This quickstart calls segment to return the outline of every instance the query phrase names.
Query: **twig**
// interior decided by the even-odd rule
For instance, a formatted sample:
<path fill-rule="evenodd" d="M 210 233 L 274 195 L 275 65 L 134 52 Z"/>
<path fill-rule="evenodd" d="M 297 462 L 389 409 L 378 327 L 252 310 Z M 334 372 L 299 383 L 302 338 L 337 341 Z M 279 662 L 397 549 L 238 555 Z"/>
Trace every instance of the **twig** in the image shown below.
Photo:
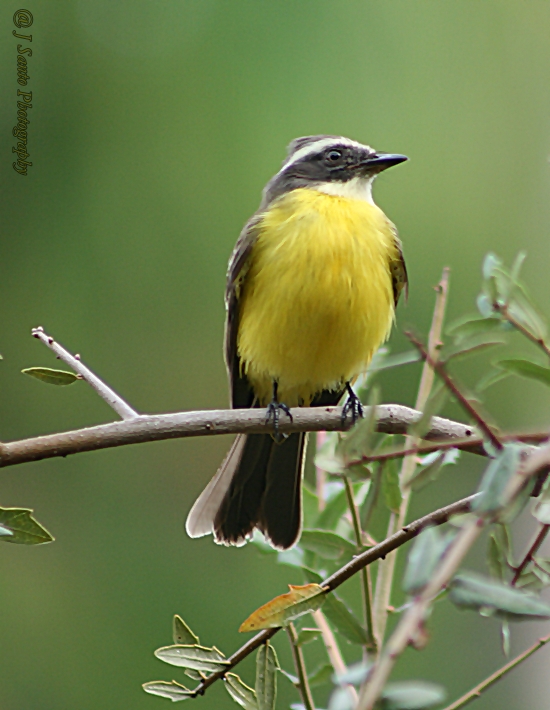
<path fill-rule="evenodd" d="M 521 575 L 532 559 L 544 541 L 550 529 L 550 524 L 543 524 L 530 547 L 519 565 L 515 570 L 513 578 L 511 582 L 511 586 L 515 586 Z"/>
<path fill-rule="evenodd" d="M 412 605 L 407 609 L 382 652 L 378 661 L 361 689 L 357 710 L 371 710 L 381 693 L 396 660 L 414 638 L 423 625 L 428 609 L 435 598 L 448 583 L 468 551 L 477 539 L 486 523 L 491 522 L 491 518 L 478 517 L 467 522 L 455 538 L 446 552 L 438 569 L 436 569 L 426 586 L 414 599 Z M 503 493 L 503 509 L 511 502 L 515 500 L 530 478 L 539 474 L 547 468 L 550 457 L 550 442 L 542 449 L 536 450 L 532 455 L 521 462 L 519 468 L 511 478 Z"/>
<path fill-rule="evenodd" d="M 450 517 L 468 512 L 476 494 L 458 501 L 435 511 L 411 523 L 404 528 L 374 547 L 367 550 L 322 582 L 320 586 L 327 587 L 329 591 L 333 591 L 364 567 L 385 556 L 420 533 L 423 528 L 429 525 L 439 525 L 448 521 Z M 270 628 L 262 631 L 251 639 L 227 659 L 227 664 L 223 670 L 215 672 L 202 681 L 194 690 L 194 695 L 202 695 L 207 688 L 220 679 L 260 646 L 269 641 L 281 628 Z"/>
<path fill-rule="evenodd" d="M 415 408 L 420 411 L 424 410 L 432 388 L 435 374 L 431 364 L 437 360 L 440 345 L 448 293 L 450 269 L 444 267 L 440 281 L 436 289 L 436 297 L 428 341 L 428 353 L 432 362 L 424 361 Z M 379 563 L 379 568 L 375 598 L 375 618 L 377 639 L 381 647 L 384 638 L 393 583 L 397 553 L 390 556 L 386 561 Z M 400 483 L 402 498 L 398 514 L 391 512 L 388 524 L 388 536 L 404 525 L 407 516 L 411 492 L 408 484 L 414 473 L 417 463 L 416 456 L 410 455 L 403 459 L 400 474 Z M 407 436 L 405 444 L 406 448 L 418 445 L 419 437 Z"/>
<path fill-rule="evenodd" d="M 482 518 L 476 518 L 461 529 L 439 566 L 424 589 L 414 600 L 412 604 L 407 610 L 388 641 L 379 658 L 361 689 L 357 710 L 372 710 L 384 687 L 397 658 L 402 654 L 424 623 L 428 609 L 433 600 L 448 583 L 467 553 L 479 536 L 483 528 L 484 522 Z"/>
<path fill-rule="evenodd" d="M 427 445 L 384 451 L 363 456 L 355 460 L 350 460 L 347 464 L 349 468 L 365 463 L 376 462 L 382 462 L 393 459 L 412 455 L 419 456 L 437 451 L 443 451 L 455 448 L 468 452 L 472 449 L 478 449 L 473 453 L 478 453 L 479 447 L 483 446 L 483 438 L 477 438 L 462 440 L 436 442 L 430 445 Z M 520 432 L 504 434 L 499 437 L 502 442 L 515 441 L 526 443 L 540 443 L 548 439 L 548 432 L 541 432 L 527 433 Z"/>
<path fill-rule="evenodd" d="M 457 400 L 470 415 L 478 425 L 479 429 L 483 431 L 494 447 L 498 450 L 502 450 L 502 444 L 499 438 L 495 434 L 487 423 L 467 398 L 462 393 L 446 370 L 443 364 L 438 362 L 434 362 L 422 342 L 418 339 L 408 330 L 405 334 L 411 342 L 418 349 L 422 356 L 434 369 Z"/>
<path fill-rule="evenodd" d="M 550 358 L 550 349 L 543 339 L 539 338 L 526 328 L 509 313 L 508 306 L 497 302 L 493 304 L 493 309 L 504 317 L 515 329 L 542 349 L 545 354 Z"/>
<path fill-rule="evenodd" d="M 270 433 L 273 427 L 265 421 L 265 412 L 260 409 L 243 410 L 217 410 L 186 412 L 156 415 L 141 415 L 125 421 L 112 423 L 66 432 L 5 443 L 0 448 L 0 467 L 119 446 L 176 438 L 242 433 Z M 292 410 L 293 420 L 284 417 L 279 425 L 281 432 L 316 431 L 342 431 L 342 407 L 318 407 L 314 408 L 296 408 Z M 384 433 L 403 434 L 421 415 L 419 411 L 400 405 L 389 404 L 377 406 L 377 430 Z M 425 439 L 448 440 L 461 440 L 471 437 L 477 438 L 477 432 L 471 426 L 434 416 Z M 483 454 L 483 448 L 471 449 L 475 453 Z"/>
<path fill-rule="evenodd" d="M 306 710 L 315 710 L 314 702 L 311 693 L 304 661 L 302 649 L 297 643 L 297 633 L 291 621 L 286 628 L 290 643 L 296 670 L 299 682 L 298 687 Z"/>
<path fill-rule="evenodd" d="M 478 697 L 487 689 L 503 677 L 509 672 L 550 641 L 550 634 L 539 639 L 535 644 L 512 660 L 505 665 L 451 704 L 447 706 L 444 710 L 457 710 L 463 707 L 473 700 Z"/>
<path fill-rule="evenodd" d="M 322 611 L 319 609 L 311 613 L 314 619 L 321 632 L 330 662 L 336 674 L 340 676 L 347 672 L 347 667 L 342 657 L 335 637 Z M 353 705 L 357 703 L 358 697 L 357 693 L 353 685 L 347 683 L 346 687 L 350 695 Z"/>
<path fill-rule="evenodd" d="M 372 597 L 369 576 L 367 566 L 361 570 L 361 583 L 364 611 L 364 616 L 367 638 L 367 646 L 369 650 L 376 650 L 376 640 L 374 635 L 372 605 Z M 363 538 L 359 513 L 355 503 L 353 489 L 349 478 L 345 477 L 344 482 L 348 504 L 353 524 L 354 532 L 356 539 L 356 546 L 359 553 L 364 549 Z"/>
<path fill-rule="evenodd" d="M 131 408 L 124 400 L 103 382 L 82 363 L 78 357 L 74 357 L 50 336 L 45 333 L 42 327 L 40 326 L 31 330 L 33 337 L 38 339 L 53 351 L 58 358 L 69 366 L 98 393 L 123 420 L 127 420 L 137 417 L 138 413 Z"/>

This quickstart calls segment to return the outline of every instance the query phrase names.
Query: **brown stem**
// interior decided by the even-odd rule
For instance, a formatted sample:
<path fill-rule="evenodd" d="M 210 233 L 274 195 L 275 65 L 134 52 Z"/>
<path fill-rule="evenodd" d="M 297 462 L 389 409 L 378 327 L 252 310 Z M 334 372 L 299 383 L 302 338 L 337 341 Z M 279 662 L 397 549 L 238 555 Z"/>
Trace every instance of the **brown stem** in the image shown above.
<path fill-rule="evenodd" d="M 500 451 L 503 447 L 501 442 L 487 423 L 471 403 L 462 393 L 441 362 L 434 362 L 422 342 L 408 330 L 405 334 L 411 342 L 420 352 L 424 360 L 430 364 L 457 400 L 474 420 L 478 426 L 485 434 L 495 448 Z"/>
<path fill-rule="evenodd" d="M 550 524 L 543 524 L 530 547 L 519 565 L 515 570 L 511 585 L 515 586 L 521 575 L 544 541 L 550 529 Z"/>
<path fill-rule="evenodd" d="M 314 702 L 311 693 L 301 646 L 297 644 L 297 633 L 292 621 L 286 628 L 290 643 L 296 671 L 298 676 L 298 687 L 306 710 L 315 710 Z"/>
<path fill-rule="evenodd" d="M 508 305 L 493 304 L 493 309 L 502 315 L 515 329 L 542 349 L 545 354 L 550 358 L 550 349 L 543 339 L 538 337 L 532 333 L 509 313 Z"/>

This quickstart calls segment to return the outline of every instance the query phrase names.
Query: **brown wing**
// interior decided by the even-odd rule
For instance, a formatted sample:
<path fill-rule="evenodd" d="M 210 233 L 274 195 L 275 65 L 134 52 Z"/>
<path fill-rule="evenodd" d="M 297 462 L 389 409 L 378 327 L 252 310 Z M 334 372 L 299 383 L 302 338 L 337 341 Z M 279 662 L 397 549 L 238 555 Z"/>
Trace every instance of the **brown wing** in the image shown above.
<path fill-rule="evenodd" d="M 394 304 L 397 306 L 401 293 L 404 289 L 405 293 L 405 300 L 408 296 L 408 277 L 402 249 L 402 245 L 396 229 L 394 225 L 390 223 L 390 226 L 393 233 L 395 246 L 397 251 L 397 256 L 390 261 L 390 271 L 392 279 L 393 292 L 394 296 Z"/>
<path fill-rule="evenodd" d="M 230 407 L 235 408 L 247 408 L 253 405 L 254 395 L 246 376 L 242 375 L 237 349 L 237 336 L 239 317 L 239 300 L 243 282 L 247 274 L 251 250 L 258 236 L 259 226 L 261 215 L 256 213 L 247 223 L 241 232 L 229 261 L 225 296 L 226 310 L 224 353 L 229 382 L 230 396 Z"/>

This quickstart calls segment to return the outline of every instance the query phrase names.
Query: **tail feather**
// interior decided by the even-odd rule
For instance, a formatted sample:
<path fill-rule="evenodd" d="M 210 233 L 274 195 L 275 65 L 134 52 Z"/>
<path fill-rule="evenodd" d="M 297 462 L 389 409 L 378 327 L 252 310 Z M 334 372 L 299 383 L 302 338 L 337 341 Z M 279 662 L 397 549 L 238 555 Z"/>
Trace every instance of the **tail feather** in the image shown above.
<path fill-rule="evenodd" d="M 303 467 L 305 434 L 292 434 L 281 443 L 276 443 L 270 435 L 239 435 L 217 473 L 194 504 L 187 519 L 186 530 L 191 537 L 199 537 L 213 532 L 216 542 L 238 546 L 244 544 L 257 526 L 276 548 L 286 549 L 294 544 L 299 535 L 301 526 L 301 486 Z"/>

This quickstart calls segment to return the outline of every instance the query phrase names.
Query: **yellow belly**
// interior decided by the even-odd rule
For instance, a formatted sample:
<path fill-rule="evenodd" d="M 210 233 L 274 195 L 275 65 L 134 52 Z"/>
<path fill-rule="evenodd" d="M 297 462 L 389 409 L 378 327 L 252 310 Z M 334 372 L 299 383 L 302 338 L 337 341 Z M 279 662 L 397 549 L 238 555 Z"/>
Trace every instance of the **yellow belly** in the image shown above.
<path fill-rule="evenodd" d="M 279 381 L 279 400 L 290 406 L 310 403 L 314 395 L 324 389 L 335 389 L 365 371 L 375 351 L 389 335 L 394 313 L 394 301 L 389 262 L 397 257 L 397 250 L 389 222 L 379 208 L 363 200 L 334 196 L 310 189 L 297 189 L 277 200 L 266 212 L 260 226 L 259 236 L 253 248 L 239 300 L 239 321 L 237 347 L 243 369 L 261 403 L 265 404 L 271 399 L 273 380 Z"/>

